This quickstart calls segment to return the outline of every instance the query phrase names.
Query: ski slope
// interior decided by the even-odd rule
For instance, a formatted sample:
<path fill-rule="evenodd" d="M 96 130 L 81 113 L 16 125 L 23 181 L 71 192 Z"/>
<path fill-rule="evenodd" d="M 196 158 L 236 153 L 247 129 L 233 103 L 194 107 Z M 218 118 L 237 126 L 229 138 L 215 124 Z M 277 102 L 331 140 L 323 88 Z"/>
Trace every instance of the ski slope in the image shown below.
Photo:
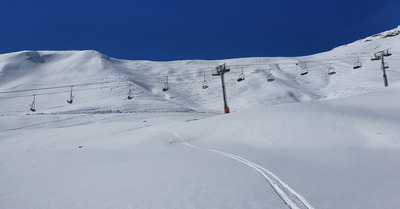
<path fill-rule="evenodd" d="M 94 51 L 25 51 L 0 55 L 0 208 L 267 208 L 395 208 L 399 205 L 400 185 L 399 181 L 400 133 L 400 54 L 399 27 L 320 54 L 301 57 L 245 58 L 224 60 L 195 60 L 164 62 L 118 60 Z M 229 107 L 233 113 L 224 116 L 220 78 L 211 76 L 214 67 L 225 63 L 232 69 L 225 76 Z M 388 48 L 393 55 L 384 59 L 389 65 L 387 71 L 389 87 L 383 87 L 382 72 L 379 61 L 371 61 L 374 53 Z M 299 65 L 307 65 L 308 74 L 301 77 Z M 132 84 L 133 100 L 127 100 L 128 86 Z M 28 110 L 35 94 L 36 112 Z M 73 86 L 74 103 L 68 104 L 71 86 Z M 241 82 L 236 81 L 242 69 L 246 79 Z M 275 78 L 274 82 L 266 82 L 269 71 Z M 170 90 L 162 92 L 167 76 Z M 210 88 L 202 90 L 204 75 Z M 352 69 L 358 58 L 363 68 Z M 336 74 L 328 75 L 329 66 L 334 66 Z"/>
<path fill-rule="evenodd" d="M 384 59 L 389 65 L 387 72 L 389 85 L 397 83 L 399 76 L 399 35 L 389 36 L 397 33 L 400 29 L 394 29 L 320 54 L 301 57 L 245 58 L 225 60 L 197 60 L 162 62 L 118 60 L 94 51 L 26 51 L 0 55 L 0 82 L 2 107 L 0 114 L 26 115 L 35 93 L 38 113 L 50 114 L 59 113 L 85 113 L 111 111 L 117 112 L 200 111 L 221 113 L 223 109 L 221 83 L 219 76 L 211 76 L 212 72 L 217 66 L 226 63 L 232 70 L 225 75 L 228 104 L 234 112 L 252 105 L 262 104 L 266 106 L 287 103 L 341 98 L 369 92 L 383 87 L 380 61 L 370 61 L 376 51 L 389 49 L 393 55 Z M 75 101 L 73 105 L 64 102 L 69 98 L 71 85 Z M 297 64 L 307 66 L 308 74 L 300 77 L 301 69 Z M 133 100 L 126 99 L 130 83 L 132 86 Z M 243 68 L 246 81 L 240 82 L 236 81 Z M 162 92 L 167 76 L 170 89 L 166 92 Z M 210 88 L 206 89 L 201 88 L 204 78 L 204 74 Z M 272 83 L 266 82 L 269 72 L 276 78 Z M 362 68 L 352 69 L 358 58 L 362 64 Z M 328 70 L 331 65 L 337 74 L 328 75 Z"/>

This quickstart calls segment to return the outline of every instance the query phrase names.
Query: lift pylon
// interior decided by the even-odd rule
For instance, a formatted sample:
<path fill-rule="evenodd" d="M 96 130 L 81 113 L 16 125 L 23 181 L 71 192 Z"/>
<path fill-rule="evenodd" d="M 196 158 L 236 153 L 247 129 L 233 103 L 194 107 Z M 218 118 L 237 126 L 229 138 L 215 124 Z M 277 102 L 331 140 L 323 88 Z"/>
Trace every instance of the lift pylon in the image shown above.
<path fill-rule="evenodd" d="M 231 113 L 230 112 L 227 102 L 226 89 L 225 91 L 224 75 L 225 73 L 230 71 L 230 68 L 228 68 L 227 69 L 226 64 L 222 64 L 224 65 L 217 66 L 214 71 L 213 70 L 212 76 L 220 76 L 221 78 L 222 87 L 224 103 L 224 108 L 225 114 Z"/>

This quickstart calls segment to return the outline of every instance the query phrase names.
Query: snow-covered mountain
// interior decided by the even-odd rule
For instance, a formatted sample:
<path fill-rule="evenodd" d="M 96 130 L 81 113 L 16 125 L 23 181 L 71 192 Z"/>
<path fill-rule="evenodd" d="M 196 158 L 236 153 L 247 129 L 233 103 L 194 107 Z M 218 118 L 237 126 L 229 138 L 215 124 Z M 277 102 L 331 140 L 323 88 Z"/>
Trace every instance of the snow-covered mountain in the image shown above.
<path fill-rule="evenodd" d="M 301 57 L 248 58 L 219 60 L 194 60 L 163 62 L 123 60 L 112 58 L 95 51 L 25 51 L 0 55 L 0 208 L 183 208 L 332 208 L 355 209 L 396 208 L 399 204 L 400 186 L 398 161 L 400 154 L 400 27 L 318 54 Z M 212 70 L 224 63 L 232 70 L 224 75 L 231 114 L 224 115 L 220 77 L 211 75 Z M 371 61 L 374 53 L 388 48 L 392 55 L 385 58 L 389 87 L 384 88 L 379 61 Z M 246 79 L 241 82 L 236 81 L 242 70 Z M 29 110 L 35 94 L 35 113 Z M 126 99 L 131 86 L 134 99 Z M 162 91 L 168 75 L 168 92 Z M 204 77 L 210 88 L 202 89 Z M 72 85 L 73 103 L 68 104 Z M 276 79 L 268 83 L 269 73 Z M 352 68 L 361 63 L 361 68 Z"/>
<path fill-rule="evenodd" d="M 388 48 L 393 56 L 385 58 L 390 67 L 387 71 L 390 86 L 399 82 L 400 39 L 399 28 L 369 37 L 324 53 L 302 57 L 247 58 L 209 61 L 197 60 L 162 62 L 121 60 L 108 57 L 95 51 L 26 51 L 0 55 L 0 95 L 2 107 L 0 114 L 25 114 L 36 93 L 37 113 L 87 112 L 104 111 L 108 110 L 126 112 L 151 111 L 186 111 L 190 110 L 220 112 L 223 110 L 221 83 L 219 76 L 211 76 L 213 69 L 217 66 L 226 63 L 232 71 L 225 74 L 228 102 L 232 112 L 255 104 L 272 105 L 290 102 L 340 98 L 367 92 L 381 88 L 383 84 L 379 61 L 371 61 L 374 53 Z M 69 97 L 70 86 L 76 86 L 73 90 L 74 103 L 70 105 L 66 101 Z M 133 100 L 126 99 L 130 84 L 132 84 Z M 242 69 L 246 80 L 240 83 L 236 81 Z M 307 67 L 308 74 L 300 77 L 301 67 Z M 162 91 L 168 76 L 169 89 L 166 93 Z M 355 70 L 352 66 L 359 60 L 363 67 Z M 210 88 L 203 90 L 202 86 L 204 76 Z M 267 82 L 269 71 L 275 78 L 275 82 Z M 330 67 L 337 72 L 333 75 L 327 75 Z M 45 90 L 33 90 L 45 88 Z"/>

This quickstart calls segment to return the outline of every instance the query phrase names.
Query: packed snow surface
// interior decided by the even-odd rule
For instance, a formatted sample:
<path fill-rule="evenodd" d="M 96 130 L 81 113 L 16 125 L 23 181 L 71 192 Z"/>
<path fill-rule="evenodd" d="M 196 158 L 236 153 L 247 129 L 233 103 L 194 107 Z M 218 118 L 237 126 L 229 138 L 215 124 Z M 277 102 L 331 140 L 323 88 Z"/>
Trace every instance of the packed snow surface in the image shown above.
<path fill-rule="evenodd" d="M 396 28 L 320 54 L 302 57 L 248 58 L 221 60 L 196 60 L 165 62 L 119 60 L 93 51 L 25 51 L 0 55 L 0 208 L 256 208 L 325 208 L 398 208 L 400 192 L 400 96 L 400 31 Z M 228 103 L 231 113 L 224 115 L 220 76 L 211 76 L 213 68 L 225 63 L 230 70 L 225 75 Z M 388 48 L 392 55 L 384 58 L 389 66 L 386 70 L 389 86 L 383 87 L 381 61 L 371 61 L 374 53 Z M 243 71 L 246 80 L 237 83 L 238 76 Z M 35 113 L 29 110 L 35 94 Z M 169 91 L 161 91 L 168 79 Z M 134 99 L 126 99 L 130 87 Z M 73 104 L 66 103 L 70 98 L 72 86 Z M 362 68 L 352 68 L 360 61 Z M 209 88 L 201 88 L 205 80 Z M 271 82 L 266 81 L 272 76 L 276 79 Z"/>

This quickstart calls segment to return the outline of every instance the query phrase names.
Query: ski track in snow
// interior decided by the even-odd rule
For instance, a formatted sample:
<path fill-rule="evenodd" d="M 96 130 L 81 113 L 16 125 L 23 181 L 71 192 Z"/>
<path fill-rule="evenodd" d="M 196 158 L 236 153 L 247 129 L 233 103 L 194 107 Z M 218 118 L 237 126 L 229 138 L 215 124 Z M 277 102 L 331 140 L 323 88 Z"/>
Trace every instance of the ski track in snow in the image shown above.
<path fill-rule="evenodd" d="M 262 175 L 267 181 L 277 194 L 284 202 L 290 209 L 315 209 L 307 201 L 306 199 L 296 192 L 274 174 L 268 170 L 263 167 L 256 164 L 241 157 L 230 153 L 203 147 L 193 145 L 189 143 L 178 133 L 170 129 L 164 129 L 161 131 L 166 131 L 172 134 L 179 139 L 182 144 L 193 148 L 198 149 L 204 150 L 216 153 L 235 160 L 244 164 L 254 169 Z M 148 130 L 153 131 L 160 131 L 138 123 L 134 123 Z"/>
<path fill-rule="evenodd" d="M 254 169 L 262 175 L 268 182 L 274 190 L 290 209 L 314 209 L 305 199 L 305 198 L 300 195 L 291 188 L 274 174 L 268 170 L 262 167 L 239 156 L 229 153 L 207 148 L 196 146 L 188 143 L 181 135 L 174 131 L 170 129 L 165 130 L 169 132 L 178 138 L 181 142 L 183 144 L 193 148 L 205 150 L 220 154 L 227 157 L 231 158 L 245 164 L 250 167 Z"/>

